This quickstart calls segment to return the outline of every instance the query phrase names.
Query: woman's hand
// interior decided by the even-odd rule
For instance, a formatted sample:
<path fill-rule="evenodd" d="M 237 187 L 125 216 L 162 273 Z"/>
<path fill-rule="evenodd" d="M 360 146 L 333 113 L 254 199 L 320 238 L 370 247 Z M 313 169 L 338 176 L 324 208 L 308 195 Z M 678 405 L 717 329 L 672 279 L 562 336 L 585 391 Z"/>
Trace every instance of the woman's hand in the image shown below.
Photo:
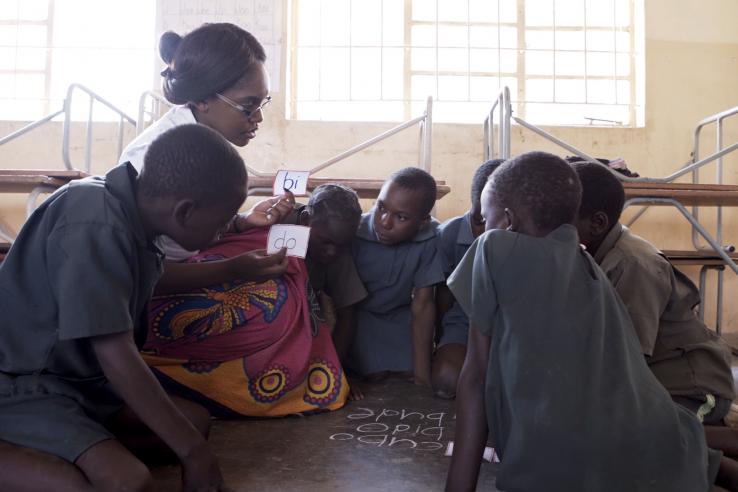
<path fill-rule="evenodd" d="M 237 232 L 243 232 L 250 228 L 259 227 L 268 227 L 285 219 L 294 208 L 295 200 L 294 195 L 287 190 L 284 194 L 266 199 L 257 203 L 248 211 L 237 216 L 235 226 Z"/>
<path fill-rule="evenodd" d="M 287 248 L 282 248 L 279 252 L 272 254 L 267 254 L 266 249 L 253 250 L 231 258 L 227 260 L 235 278 L 259 282 L 263 282 L 280 276 L 284 274 L 288 267 Z"/>

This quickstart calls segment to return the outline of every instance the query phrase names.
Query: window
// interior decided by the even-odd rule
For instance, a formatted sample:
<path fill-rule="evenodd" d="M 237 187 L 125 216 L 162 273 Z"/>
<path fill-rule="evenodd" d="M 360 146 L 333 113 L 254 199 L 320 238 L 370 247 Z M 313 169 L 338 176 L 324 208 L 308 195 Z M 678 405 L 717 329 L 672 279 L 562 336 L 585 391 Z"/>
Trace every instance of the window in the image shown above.
<path fill-rule="evenodd" d="M 0 119 L 22 121 L 35 120 L 61 108 L 69 84 L 77 81 L 119 107 L 135 119 L 139 95 L 152 87 L 153 79 L 155 2 L 146 0 L 1 0 L 0 5 Z M 95 119 L 107 118 L 103 105 L 95 105 Z M 86 118 L 85 104 L 74 105 L 81 110 L 80 118 Z"/>
<path fill-rule="evenodd" d="M 434 97 L 434 121 L 481 123 L 502 86 L 509 86 L 516 114 L 536 124 L 599 125 L 642 125 L 642 0 L 292 0 L 290 17 L 292 25 L 289 107 L 290 117 L 297 119 L 399 121 L 419 115 L 429 95 Z"/>

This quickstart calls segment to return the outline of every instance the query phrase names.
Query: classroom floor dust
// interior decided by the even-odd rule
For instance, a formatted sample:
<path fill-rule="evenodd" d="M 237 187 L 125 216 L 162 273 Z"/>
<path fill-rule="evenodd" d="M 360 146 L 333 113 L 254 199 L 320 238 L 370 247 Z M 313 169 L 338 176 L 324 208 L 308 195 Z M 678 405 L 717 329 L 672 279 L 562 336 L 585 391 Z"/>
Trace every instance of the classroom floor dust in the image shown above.
<path fill-rule="evenodd" d="M 366 396 L 363 401 L 349 403 L 339 411 L 300 417 L 214 421 L 210 441 L 219 459 L 226 482 L 236 491 L 443 491 L 450 458 L 444 455 L 449 441 L 453 440 L 455 425 L 454 402 L 433 398 L 429 391 L 400 380 L 361 386 Z M 180 491 L 180 467 L 172 465 L 152 468 L 157 490 Z M 483 461 L 477 490 L 495 491 L 494 478 L 496 465 Z"/>

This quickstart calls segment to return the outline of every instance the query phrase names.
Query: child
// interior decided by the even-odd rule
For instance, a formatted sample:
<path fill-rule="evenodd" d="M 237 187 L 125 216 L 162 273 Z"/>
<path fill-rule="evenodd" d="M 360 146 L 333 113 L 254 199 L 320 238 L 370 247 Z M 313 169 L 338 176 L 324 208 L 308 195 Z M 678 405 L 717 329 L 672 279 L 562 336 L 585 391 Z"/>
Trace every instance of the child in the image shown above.
<path fill-rule="evenodd" d="M 199 248 L 209 243 L 225 226 L 246 198 L 247 178 L 243 161 L 229 144 L 216 133 L 200 125 L 183 125 L 160 136 L 146 153 L 146 168 L 139 176 L 131 165 L 117 166 L 104 177 L 94 177 L 70 183 L 52 195 L 27 221 L 0 269 L 0 306 L 4 319 L 0 337 L 0 478 L 4 490 L 142 490 L 151 485 L 148 469 L 117 440 L 110 429 L 119 428 L 122 439 L 132 440 L 131 428 L 121 429 L 120 419 L 138 417 L 135 429 L 150 428 L 182 461 L 185 490 L 220 490 L 224 487 L 218 465 L 203 435 L 208 425 L 208 415 L 197 405 L 169 398 L 142 360 L 137 347 L 146 336 L 146 324 L 140 322 L 162 267 L 162 255 L 153 240 L 164 233 L 188 248 Z"/>
<path fill-rule="evenodd" d="M 707 328 L 694 312 L 694 308 L 700 301 L 699 291 L 686 276 L 671 265 L 659 250 L 621 225 L 619 220 L 624 203 L 624 190 L 619 180 L 604 166 L 586 162 L 572 164 L 582 183 L 583 193 L 577 223 L 580 239 L 614 286 L 629 313 L 648 366 L 673 399 L 693 412 L 706 424 L 707 439 L 710 446 L 723 450 L 732 457 L 738 457 L 738 434 L 732 429 L 719 426 L 727 414 L 734 397 L 730 349 L 722 339 Z M 738 470 L 738 464 L 725 462 L 721 476 L 729 469 Z M 722 483 L 720 475 L 717 483 Z"/>
<path fill-rule="evenodd" d="M 482 194 L 482 212 L 488 232 L 477 239 L 447 283 L 471 321 L 469 344 L 458 387 L 456 440 L 446 490 L 473 490 L 489 426 L 501 462 L 496 477 L 496 487 L 508 491 L 708 491 L 712 482 L 708 475 L 708 453 L 698 421 L 688 411 L 674 404 L 644 363 L 626 311 L 606 277 L 580 246 L 574 223 L 581 195 L 579 180 L 569 165 L 554 155 L 534 151 L 506 161 L 492 174 Z"/>
<path fill-rule="evenodd" d="M 356 233 L 362 213 L 357 194 L 351 188 L 338 184 L 323 184 L 314 189 L 307 205 L 296 205 L 294 211 L 285 218 L 284 223 L 308 226 L 311 228 L 306 262 L 312 287 L 318 293 L 324 293 L 330 297 L 333 306 L 339 314 L 365 298 L 367 293 L 358 275 L 351 253 L 351 243 Z"/>
<path fill-rule="evenodd" d="M 446 285 L 442 283 L 436 289 L 437 324 L 441 329 L 440 336 L 433 363 L 432 383 L 437 396 L 448 399 L 454 397 L 459 374 L 465 356 L 469 322 L 468 318 L 453 297 Z M 490 174 L 504 161 L 500 158 L 483 163 L 475 172 L 471 186 L 471 208 L 465 215 L 449 219 L 439 227 L 439 250 L 443 263 L 445 273 L 447 278 L 457 266 L 472 243 L 484 230 L 484 221 L 481 215 L 480 199 L 482 190 Z"/>
<path fill-rule="evenodd" d="M 362 216 L 356 238 L 353 244 L 353 255 L 359 275 L 370 295 L 358 305 L 356 331 L 350 351 L 350 367 L 361 375 L 377 378 L 394 373 L 413 374 L 415 384 L 430 386 L 432 349 L 435 313 L 434 298 L 434 285 L 444 280 L 443 270 L 437 251 L 436 239 L 438 222 L 429 215 L 436 201 L 436 183 L 432 176 L 419 168 L 409 167 L 395 172 L 384 184 L 372 211 Z"/>

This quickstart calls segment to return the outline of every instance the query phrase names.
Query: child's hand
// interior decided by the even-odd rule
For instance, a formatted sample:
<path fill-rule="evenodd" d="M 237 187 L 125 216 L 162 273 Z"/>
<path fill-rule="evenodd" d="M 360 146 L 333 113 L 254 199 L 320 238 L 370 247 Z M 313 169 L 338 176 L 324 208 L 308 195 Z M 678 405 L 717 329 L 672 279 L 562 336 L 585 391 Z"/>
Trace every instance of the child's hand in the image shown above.
<path fill-rule="evenodd" d="M 182 470 L 183 492 L 227 492 L 230 490 L 224 483 L 221 472 L 216 459 L 207 443 L 203 442 L 185 457 L 182 462 Z"/>
<path fill-rule="evenodd" d="M 284 248 L 278 252 L 270 255 L 263 249 L 251 251 L 239 255 L 227 260 L 234 275 L 237 278 L 260 282 L 279 277 L 286 272 L 288 265 L 288 259 L 286 255 L 287 250 Z"/>
<path fill-rule="evenodd" d="M 287 190 L 284 194 L 263 200 L 257 203 L 246 213 L 239 215 L 236 224 L 236 229 L 241 232 L 253 227 L 266 227 L 282 221 L 294 208 L 295 200 L 294 195 Z"/>
<path fill-rule="evenodd" d="M 349 391 L 349 395 L 348 397 L 349 401 L 359 401 L 364 399 L 364 395 L 359 386 L 355 380 L 348 383 L 350 384 Z"/>

